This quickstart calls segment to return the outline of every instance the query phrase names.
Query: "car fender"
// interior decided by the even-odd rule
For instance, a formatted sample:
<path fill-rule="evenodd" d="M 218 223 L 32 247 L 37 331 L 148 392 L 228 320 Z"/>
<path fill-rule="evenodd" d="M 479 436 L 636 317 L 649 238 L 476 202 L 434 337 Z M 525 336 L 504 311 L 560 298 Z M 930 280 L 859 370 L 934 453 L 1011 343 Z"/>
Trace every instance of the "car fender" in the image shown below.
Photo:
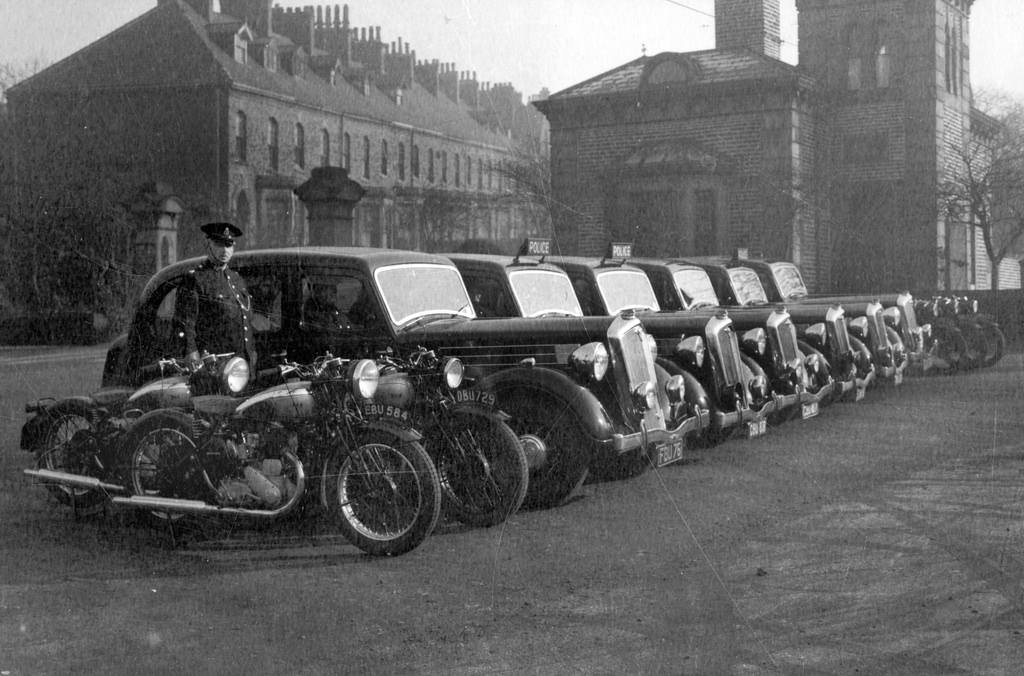
<path fill-rule="evenodd" d="M 573 414 L 590 437 L 598 441 L 604 441 L 612 438 L 615 428 L 606 410 L 595 395 L 563 373 L 552 369 L 525 366 L 505 369 L 489 375 L 481 380 L 477 386 L 499 394 L 503 391 L 516 390 L 535 391 L 551 397 L 569 407 Z M 507 411 L 505 404 L 499 396 L 497 407 Z M 515 416 L 515 411 L 509 411 L 510 415 Z"/>
<path fill-rule="evenodd" d="M 121 334 L 112 342 L 107 351 L 102 373 L 101 386 L 107 386 L 121 384 L 127 381 L 126 366 L 125 362 L 126 358 L 127 334 Z"/>

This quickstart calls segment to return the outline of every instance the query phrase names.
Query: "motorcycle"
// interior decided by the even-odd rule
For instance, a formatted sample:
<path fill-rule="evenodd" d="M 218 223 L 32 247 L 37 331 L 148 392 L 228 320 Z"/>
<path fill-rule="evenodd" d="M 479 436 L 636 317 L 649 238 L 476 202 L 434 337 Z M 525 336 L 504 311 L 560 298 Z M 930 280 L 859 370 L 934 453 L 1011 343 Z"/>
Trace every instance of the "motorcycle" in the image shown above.
<path fill-rule="evenodd" d="M 487 527 L 502 523 L 521 506 L 526 496 L 529 472 L 527 457 L 519 437 L 506 423 L 508 416 L 496 410 L 494 394 L 463 386 L 464 370 L 461 360 L 454 358 L 440 359 L 434 351 L 419 348 L 403 359 L 387 355 L 380 357 L 381 377 L 374 400 L 363 403 L 366 415 L 397 420 L 422 430 L 424 446 L 439 474 L 446 513 L 466 525 Z"/>
<path fill-rule="evenodd" d="M 162 359 L 142 371 L 152 378 L 138 389 L 123 387 L 102 388 L 89 396 L 75 396 L 58 400 L 50 398 L 28 402 L 24 409 L 30 416 L 21 431 L 21 448 L 35 455 L 36 467 L 23 472 L 40 481 L 59 503 L 71 507 L 77 515 L 88 515 L 102 511 L 111 493 L 124 493 L 124 464 L 121 444 L 129 428 L 145 411 L 160 408 L 187 408 L 194 393 L 240 393 L 249 385 L 249 368 L 245 360 L 230 354 L 206 355 L 197 365 L 176 359 Z"/>
<path fill-rule="evenodd" d="M 930 299 L 919 299 L 915 301 L 914 310 L 923 323 L 930 324 L 931 329 L 928 350 L 936 360 L 937 371 L 948 373 L 953 373 L 961 369 L 974 369 L 980 362 L 976 344 L 973 350 L 968 343 L 968 339 L 957 319 L 957 304 L 955 298 L 944 296 L 935 296 Z"/>
<path fill-rule="evenodd" d="M 221 395 L 193 396 L 190 410 L 160 409 L 143 414 L 132 425 L 124 442 L 130 497 L 113 496 L 112 503 L 122 507 L 148 510 L 156 519 L 172 522 L 186 515 L 232 517 L 260 521 L 281 519 L 316 494 L 332 520 L 351 544 L 372 555 L 400 555 L 418 547 L 433 530 L 441 512 L 441 492 L 438 475 L 415 430 L 363 417 L 360 402 L 374 397 L 380 374 L 373 360 L 347 361 L 327 354 L 308 365 L 288 364 L 281 368 L 290 379 L 245 398 Z M 307 488 L 318 482 L 318 491 Z"/>
<path fill-rule="evenodd" d="M 957 323 L 968 342 L 968 349 L 978 366 L 989 367 L 999 362 L 1005 352 L 1006 338 L 993 315 L 979 312 L 978 301 L 964 296 L 954 296 L 952 302 L 952 310 L 956 317 Z"/>

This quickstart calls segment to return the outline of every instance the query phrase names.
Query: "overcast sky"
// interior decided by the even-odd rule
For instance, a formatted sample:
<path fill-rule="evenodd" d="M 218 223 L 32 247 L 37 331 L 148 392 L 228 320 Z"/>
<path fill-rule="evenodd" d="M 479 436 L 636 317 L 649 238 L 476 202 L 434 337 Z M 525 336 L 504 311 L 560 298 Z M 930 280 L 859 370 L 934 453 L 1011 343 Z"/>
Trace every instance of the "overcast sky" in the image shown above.
<path fill-rule="evenodd" d="M 714 47 L 714 0 L 367 0 L 348 3 L 353 27 L 380 26 L 385 43 L 401 39 L 416 50 L 418 58 L 454 62 L 459 71 L 475 71 L 480 82 L 510 82 L 527 97 L 546 87 L 555 92 L 647 53 L 709 49 Z M 154 7 L 157 0 L 0 0 L 0 64 L 54 63 Z M 971 58 L 972 78 L 975 88 L 1005 90 L 1024 101 L 1024 0 L 977 0 L 972 11 Z M 796 62 L 796 0 L 782 0 L 783 59 Z M 319 3 L 333 7 L 335 2 L 316 3 L 299 0 L 282 0 L 276 4 L 293 7 Z"/>

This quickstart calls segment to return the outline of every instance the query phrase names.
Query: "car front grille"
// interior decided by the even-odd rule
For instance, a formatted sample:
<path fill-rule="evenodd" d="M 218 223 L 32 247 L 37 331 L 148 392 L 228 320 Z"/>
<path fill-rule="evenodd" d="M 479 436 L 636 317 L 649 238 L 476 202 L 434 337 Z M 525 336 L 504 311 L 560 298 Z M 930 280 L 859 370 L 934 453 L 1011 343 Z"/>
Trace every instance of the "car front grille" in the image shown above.
<path fill-rule="evenodd" d="M 706 346 L 714 364 L 718 366 L 720 372 L 716 375 L 728 388 L 741 382 L 741 360 L 738 340 L 732 327 L 732 320 L 724 316 L 711 318 L 705 328 L 706 334 Z"/>
<path fill-rule="evenodd" d="M 788 313 L 783 311 L 774 311 L 768 320 L 767 326 L 775 354 L 775 359 L 780 366 L 790 365 L 800 360 L 797 344 L 796 331 Z"/>
<path fill-rule="evenodd" d="M 844 311 L 840 308 L 834 307 L 828 310 L 826 314 L 826 328 L 832 347 L 831 351 L 834 356 L 845 355 L 851 352 L 849 333 L 846 324 Z"/>
<path fill-rule="evenodd" d="M 653 356 L 647 345 L 648 336 L 639 319 L 630 313 L 624 313 L 613 321 L 607 332 L 609 353 L 612 368 L 609 376 L 615 379 L 615 388 L 620 407 L 630 424 L 635 426 L 642 419 L 647 429 L 666 429 L 664 411 L 668 406 L 667 396 L 659 385 Z M 634 395 L 638 388 L 648 383 L 654 386 L 657 404 L 649 410 L 637 405 Z"/>

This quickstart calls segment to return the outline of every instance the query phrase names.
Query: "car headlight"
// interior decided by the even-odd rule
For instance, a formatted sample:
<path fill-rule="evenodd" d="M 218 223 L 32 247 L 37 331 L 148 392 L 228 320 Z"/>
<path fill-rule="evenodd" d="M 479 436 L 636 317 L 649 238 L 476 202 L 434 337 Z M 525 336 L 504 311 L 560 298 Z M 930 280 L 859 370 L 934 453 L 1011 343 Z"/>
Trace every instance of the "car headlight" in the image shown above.
<path fill-rule="evenodd" d="M 901 314 L 899 308 L 895 307 L 887 307 L 882 312 L 883 319 L 886 325 L 894 329 L 898 329 L 901 319 Z"/>
<path fill-rule="evenodd" d="M 365 359 L 361 359 L 352 363 L 349 372 L 349 377 L 352 391 L 355 396 L 367 399 L 372 399 L 376 393 L 379 382 L 380 375 L 378 366 L 373 360 Z"/>
<path fill-rule="evenodd" d="M 682 339 L 676 347 L 676 353 L 683 362 L 697 369 L 703 368 L 705 357 L 705 344 L 703 338 L 699 336 L 691 336 Z"/>
<path fill-rule="evenodd" d="M 671 404 L 677 404 L 683 401 L 685 390 L 685 383 L 682 375 L 674 375 L 669 378 L 664 387 L 666 393 Z"/>
<path fill-rule="evenodd" d="M 457 358 L 448 358 L 444 364 L 443 370 L 446 384 L 451 389 L 456 389 L 462 384 L 465 371 L 464 366 L 461 360 Z"/>
<path fill-rule="evenodd" d="M 821 350 L 825 347 L 827 340 L 827 330 L 824 323 L 817 323 L 808 327 L 804 332 L 804 339 L 815 348 Z"/>
<path fill-rule="evenodd" d="M 861 340 L 865 340 L 868 332 L 867 327 L 867 316 L 860 316 L 848 321 L 848 330 L 850 334 Z"/>
<path fill-rule="evenodd" d="M 767 347 L 767 343 L 765 330 L 761 328 L 756 328 L 747 331 L 742 335 L 741 346 L 746 352 L 755 354 L 760 357 L 765 355 Z"/>
<path fill-rule="evenodd" d="M 657 403 L 656 392 L 655 386 L 650 381 L 644 381 L 635 387 L 632 394 L 633 395 L 634 405 L 638 410 L 643 411 L 650 410 L 656 407 Z"/>
<path fill-rule="evenodd" d="M 224 364 L 221 370 L 221 383 L 225 390 L 233 394 L 237 394 L 243 391 L 248 385 L 250 378 L 250 368 L 248 362 L 242 357 L 235 356 L 230 358 Z"/>
<path fill-rule="evenodd" d="M 609 359 L 608 351 L 602 343 L 594 341 L 576 348 L 569 357 L 569 363 L 579 376 L 585 379 L 602 380 L 608 371 Z"/>

